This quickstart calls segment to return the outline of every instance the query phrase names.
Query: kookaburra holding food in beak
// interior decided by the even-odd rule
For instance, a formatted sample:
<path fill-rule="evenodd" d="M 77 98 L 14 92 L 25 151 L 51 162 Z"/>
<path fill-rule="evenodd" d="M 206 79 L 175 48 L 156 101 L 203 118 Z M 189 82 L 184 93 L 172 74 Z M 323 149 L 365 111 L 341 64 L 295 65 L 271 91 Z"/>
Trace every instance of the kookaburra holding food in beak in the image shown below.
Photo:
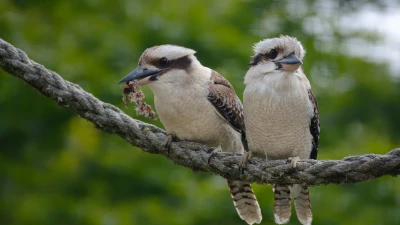
<path fill-rule="evenodd" d="M 243 153 L 244 149 L 241 138 L 245 136 L 245 132 L 242 105 L 231 84 L 223 77 L 212 69 L 202 66 L 195 56 L 195 50 L 173 45 L 163 45 L 152 47 L 144 51 L 139 60 L 138 67 L 119 82 L 129 82 L 137 79 L 139 85 L 148 85 L 154 94 L 154 100 L 156 111 L 168 134 L 177 136 L 179 139 L 199 142 L 211 147 L 218 147 L 226 152 Z M 260 223 L 262 218 L 258 203 L 249 183 L 241 181 L 227 180 L 233 201 L 239 216 L 249 224 Z"/>
<path fill-rule="evenodd" d="M 278 38 L 266 39 L 254 45 L 255 54 L 250 63 L 250 68 L 245 76 L 244 107 L 244 112 L 248 144 L 251 155 L 271 159 L 290 159 L 295 167 L 296 159 L 317 159 L 319 128 L 318 107 L 309 82 L 301 67 L 305 51 L 299 41 L 295 38 L 287 36 L 282 36 Z M 275 199 L 274 204 L 274 214 L 275 222 L 279 224 L 287 223 L 290 219 L 292 194 L 298 219 L 303 224 L 312 224 L 312 214 L 308 187 L 304 185 L 283 186 L 275 185 L 274 190 Z"/>

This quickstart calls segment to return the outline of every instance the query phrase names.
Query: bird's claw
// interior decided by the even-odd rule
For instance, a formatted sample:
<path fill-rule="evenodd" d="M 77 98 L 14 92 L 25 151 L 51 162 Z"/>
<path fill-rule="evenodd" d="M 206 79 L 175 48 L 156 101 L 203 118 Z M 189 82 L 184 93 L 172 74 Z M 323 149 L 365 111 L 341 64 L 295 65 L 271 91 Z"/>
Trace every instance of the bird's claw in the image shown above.
<path fill-rule="evenodd" d="M 172 134 L 168 134 L 167 137 L 167 138 L 166 142 L 164 146 L 164 150 L 167 151 L 168 156 L 170 155 L 170 151 L 173 140 L 177 138 Z"/>
<path fill-rule="evenodd" d="M 252 152 L 250 151 L 246 152 L 245 152 L 242 157 L 241 162 L 239 166 L 239 169 L 242 174 L 244 173 L 244 171 L 246 168 L 247 161 L 251 159 L 252 157 Z"/>
<path fill-rule="evenodd" d="M 208 162 L 209 165 L 210 163 L 212 158 L 216 156 L 218 152 L 222 152 L 222 148 L 220 144 L 217 148 L 213 149 L 212 149 L 209 151 L 207 152 L 211 155 L 208 157 L 207 163 Z"/>
<path fill-rule="evenodd" d="M 295 157 L 290 157 L 287 159 L 287 163 L 290 163 L 292 168 L 295 169 L 297 166 L 297 162 L 301 159 L 297 156 Z"/>

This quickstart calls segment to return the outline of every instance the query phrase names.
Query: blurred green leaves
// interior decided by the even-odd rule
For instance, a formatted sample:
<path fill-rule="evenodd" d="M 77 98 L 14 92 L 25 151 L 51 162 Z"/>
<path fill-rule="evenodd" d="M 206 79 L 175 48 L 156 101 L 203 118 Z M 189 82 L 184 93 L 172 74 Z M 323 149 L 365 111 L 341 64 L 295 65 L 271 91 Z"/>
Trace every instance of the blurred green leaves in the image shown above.
<path fill-rule="evenodd" d="M 0 37 L 26 52 L 32 59 L 57 72 L 66 79 L 78 84 L 102 100 L 114 104 L 133 117 L 149 123 L 155 122 L 135 115 L 134 107 L 124 108 L 120 88 L 117 82 L 134 68 L 143 50 L 154 45 L 170 43 L 195 49 L 203 65 L 213 68 L 229 79 L 241 98 L 244 89 L 243 78 L 248 68 L 247 64 L 252 53 L 251 46 L 259 40 L 284 34 L 296 36 L 308 50 L 304 62 L 304 70 L 312 82 L 313 90 L 319 102 L 321 124 L 320 159 L 336 159 L 355 154 L 378 153 L 383 154 L 400 145 L 400 92 L 398 80 L 390 71 L 387 64 L 370 62 L 367 57 L 353 56 L 344 47 L 348 40 L 359 39 L 373 44 L 382 41 L 379 34 L 368 31 L 347 32 L 337 23 L 342 16 L 362 9 L 360 1 L 307 0 L 297 1 L 238 1 L 184 1 L 178 0 L 120 1 L 116 2 L 87 0 L 83 1 L 3 0 L 0 4 Z M 119 138 L 96 130 L 94 126 L 71 112 L 61 108 L 15 78 L 0 70 L 0 222 L 7 225 L 52 224 L 108 225 L 122 224 L 244 224 L 236 214 L 224 180 L 211 174 L 197 173 L 175 165 L 162 157 L 144 154 Z M 400 180 L 393 178 L 383 178 L 371 182 L 353 185 L 312 187 L 311 194 L 315 224 L 399 224 Z M 263 224 L 273 223 L 272 212 L 272 192 L 269 186 L 253 185 L 263 212 Z M 379 1 L 369 1 L 370 7 L 376 7 L 384 13 L 389 6 Z M 153 103 L 152 93 L 144 87 L 146 102 Z M 299 224 L 293 214 L 291 224 Z"/>

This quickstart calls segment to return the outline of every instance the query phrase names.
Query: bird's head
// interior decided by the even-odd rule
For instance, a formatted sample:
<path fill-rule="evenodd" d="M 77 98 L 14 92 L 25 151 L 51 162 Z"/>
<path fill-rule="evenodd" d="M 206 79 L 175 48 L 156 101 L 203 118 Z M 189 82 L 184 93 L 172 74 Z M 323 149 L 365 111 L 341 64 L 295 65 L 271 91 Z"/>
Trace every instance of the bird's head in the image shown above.
<path fill-rule="evenodd" d="M 266 39 L 261 41 L 257 43 L 253 47 L 255 54 L 252 58 L 250 63 L 251 69 L 255 69 L 261 73 L 266 74 L 276 72 L 295 72 L 302 64 L 302 60 L 305 54 L 305 50 L 301 44 L 296 38 L 287 36 L 281 36 L 278 38 Z"/>
<path fill-rule="evenodd" d="M 152 83 L 174 83 L 185 79 L 184 76 L 187 75 L 192 68 L 194 64 L 199 63 L 194 55 L 195 51 L 184 47 L 172 45 L 159 45 L 161 46 L 156 46 L 146 49 L 142 54 L 139 60 L 138 67 L 118 82 L 120 83 L 124 83 L 136 80 L 140 86 Z"/>

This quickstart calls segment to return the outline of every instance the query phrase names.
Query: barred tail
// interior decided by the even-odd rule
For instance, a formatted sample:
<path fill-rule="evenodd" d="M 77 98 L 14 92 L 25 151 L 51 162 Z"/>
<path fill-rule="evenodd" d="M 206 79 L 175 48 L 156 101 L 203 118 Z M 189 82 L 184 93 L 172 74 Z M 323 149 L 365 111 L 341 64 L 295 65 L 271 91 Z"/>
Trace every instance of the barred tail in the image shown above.
<path fill-rule="evenodd" d="M 274 185 L 274 217 L 275 223 L 280 224 L 285 224 L 289 222 L 291 214 L 291 207 L 292 205 L 290 191 L 289 187 L 286 186 L 282 186 Z"/>
<path fill-rule="evenodd" d="M 259 224 L 262 219 L 261 211 L 255 195 L 249 183 L 243 181 L 239 181 L 227 180 L 229 186 L 232 199 L 235 207 L 241 219 L 245 221 L 250 225 L 255 223 Z"/>
<path fill-rule="evenodd" d="M 295 207 L 298 219 L 303 225 L 311 225 L 312 219 L 312 213 L 310 200 L 308 187 L 306 186 L 297 185 L 293 185 L 292 189 L 292 193 L 293 193 Z"/>

